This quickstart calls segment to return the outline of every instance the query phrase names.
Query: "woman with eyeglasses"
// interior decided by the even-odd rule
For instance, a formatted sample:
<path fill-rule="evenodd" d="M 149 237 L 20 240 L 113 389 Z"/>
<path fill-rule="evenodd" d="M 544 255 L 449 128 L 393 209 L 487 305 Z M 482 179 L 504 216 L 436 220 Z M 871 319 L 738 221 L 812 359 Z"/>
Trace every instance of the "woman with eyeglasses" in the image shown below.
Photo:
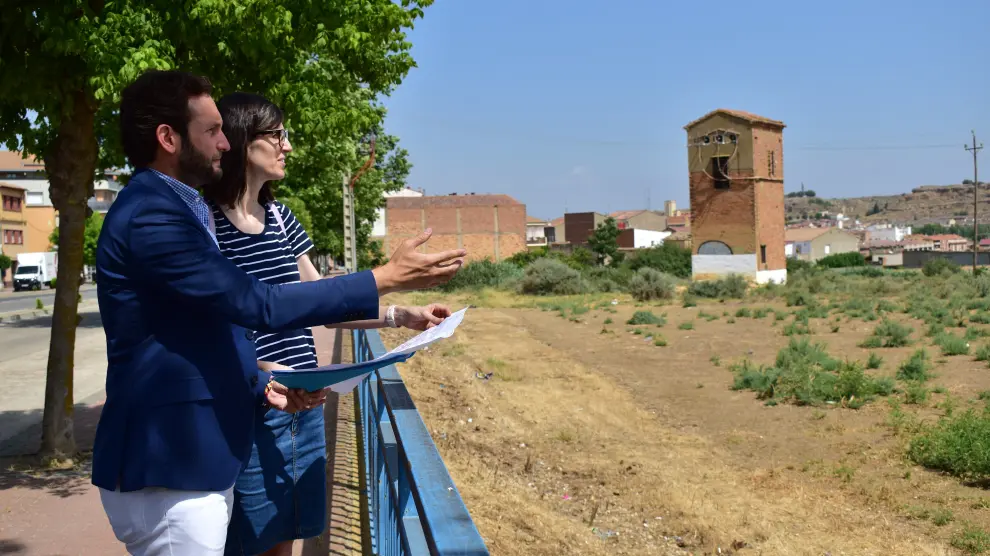
<path fill-rule="evenodd" d="M 267 283 L 281 284 L 322 279 L 306 253 L 314 247 L 307 233 L 287 207 L 275 200 L 272 183 L 285 177 L 286 156 L 293 151 L 280 109 L 262 96 L 236 92 L 221 99 L 218 104 L 230 150 L 221 158 L 222 178 L 204 187 L 204 195 L 211 207 L 220 251 L 246 272 Z M 255 438 L 250 459 L 234 485 L 234 504 L 226 541 L 226 554 L 291 555 L 293 540 L 316 537 L 326 528 L 326 451 L 323 409 L 326 392 L 307 393 L 303 410 L 292 414 L 269 408 L 256 418 Z M 302 329 L 289 332 L 255 335 L 258 363 L 263 370 L 315 368 L 318 364 L 311 330 Z M 446 307 L 436 304 L 423 307 L 381 307 L 379 319 L 332 325 L 343 328 L 375 328 L 398 325 L 422 331 L 440 322 L 451 313 Z"/>

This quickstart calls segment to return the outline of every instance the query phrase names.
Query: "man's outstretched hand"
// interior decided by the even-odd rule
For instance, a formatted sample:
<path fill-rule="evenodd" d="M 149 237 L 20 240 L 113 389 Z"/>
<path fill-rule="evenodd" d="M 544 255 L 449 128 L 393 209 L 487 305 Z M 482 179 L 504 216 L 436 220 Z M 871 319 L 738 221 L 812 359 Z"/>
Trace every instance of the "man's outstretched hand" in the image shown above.
<path fill-rule="evenodd" d="M 466 250 L 459 249 L 430 254 L 421 253 L 416 250 L 432 236 L 432 230 L 428 229 L 417 237 L 406 240 L 396 249 L 388 263 L 372 271 L 374 275 L 380 295 L 402 291 L 425 289 L 445 283 L 451 279 L 461 267 Z"/>

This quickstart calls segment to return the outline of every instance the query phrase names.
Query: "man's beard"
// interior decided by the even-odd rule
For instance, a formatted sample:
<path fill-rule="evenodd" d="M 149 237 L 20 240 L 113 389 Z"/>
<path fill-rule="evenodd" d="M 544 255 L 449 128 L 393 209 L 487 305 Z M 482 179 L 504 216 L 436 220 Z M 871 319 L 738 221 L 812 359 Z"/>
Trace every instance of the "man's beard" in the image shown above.
<path fill-rule="evenodd" d="M 205 156 L 190 145 L 184 145 L 180 150 L 178 162 L 178 168 L 182 182 L 192 187 L 199 187 L 207 183 L 219 180 L 222 176 L 222 170 L 218 168 L 214 169 L 211 157 Z"/>

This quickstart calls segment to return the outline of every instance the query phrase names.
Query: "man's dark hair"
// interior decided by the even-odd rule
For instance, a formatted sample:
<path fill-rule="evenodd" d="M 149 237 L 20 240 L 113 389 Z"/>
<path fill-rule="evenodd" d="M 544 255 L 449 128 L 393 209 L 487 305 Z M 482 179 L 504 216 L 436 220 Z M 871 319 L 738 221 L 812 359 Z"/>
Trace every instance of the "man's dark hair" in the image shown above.
<path fill-rule="evenodd" d="M 123 90 L 120 111 L 120 127 L 123 149 L 132 167 L 137 168 L 146 167 L 154 161 L 158 146 L 156 131 L 159 125 L 168 125 L 182 137 L 186 139 L 190 118 L 189 99 L 212 93 L 212 85 L 208 79 L 185 72 L 152 70 L 144 73 L 134 82 Z"/>
<path fill-rule="evenodd" d="M 223 121 L 222 130 L 230 145 L 230 150 L 221 157 L 222 178 L 204 185 L 202 189 L 205 197 L 222 207 L 231 207 L 243 197 L 247 188 L 246 179 L 247 149 L 250 143 L 256 139 L 260 132 L 274 129 L 283 124 L 284 116 L 280 108 L 263 96 L 241 92 L 227 95 L 220 99 L 217 105 Z M 264 206 L 275 200 L 270 181 L 266 182 L 259 192 L 258 202 Z"/>

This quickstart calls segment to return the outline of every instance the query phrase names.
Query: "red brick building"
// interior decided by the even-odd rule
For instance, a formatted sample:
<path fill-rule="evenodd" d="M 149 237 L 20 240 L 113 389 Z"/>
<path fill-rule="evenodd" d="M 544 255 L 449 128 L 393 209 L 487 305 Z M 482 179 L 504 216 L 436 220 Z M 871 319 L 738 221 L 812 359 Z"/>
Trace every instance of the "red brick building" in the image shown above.
<path fill-rule="evenodd" d="M 784 250 L 784 210 L 782 133 L 785 126 L 782 122 L 741 111 L 718 109 L 686 125 L 688 149 L 693 274 L 697 280 L 733 273 L 743 274 L 760 283 L 786 281 L 786 260 Z"/>
<path fill-rule="evenodd" d="M 464 247 L 468 252 L 468 260 L 502 260 L 526 249 L 526 206 L 508 195 L 454 195 L 445 196 L 399 197 L 387 199 L 385 214 L 385 229 L 384 252 L 391 253 L 404 240 L 417 235 L 427 228 L 433 228 L 433 236 L 425 246 L 428 253 Z"/>

